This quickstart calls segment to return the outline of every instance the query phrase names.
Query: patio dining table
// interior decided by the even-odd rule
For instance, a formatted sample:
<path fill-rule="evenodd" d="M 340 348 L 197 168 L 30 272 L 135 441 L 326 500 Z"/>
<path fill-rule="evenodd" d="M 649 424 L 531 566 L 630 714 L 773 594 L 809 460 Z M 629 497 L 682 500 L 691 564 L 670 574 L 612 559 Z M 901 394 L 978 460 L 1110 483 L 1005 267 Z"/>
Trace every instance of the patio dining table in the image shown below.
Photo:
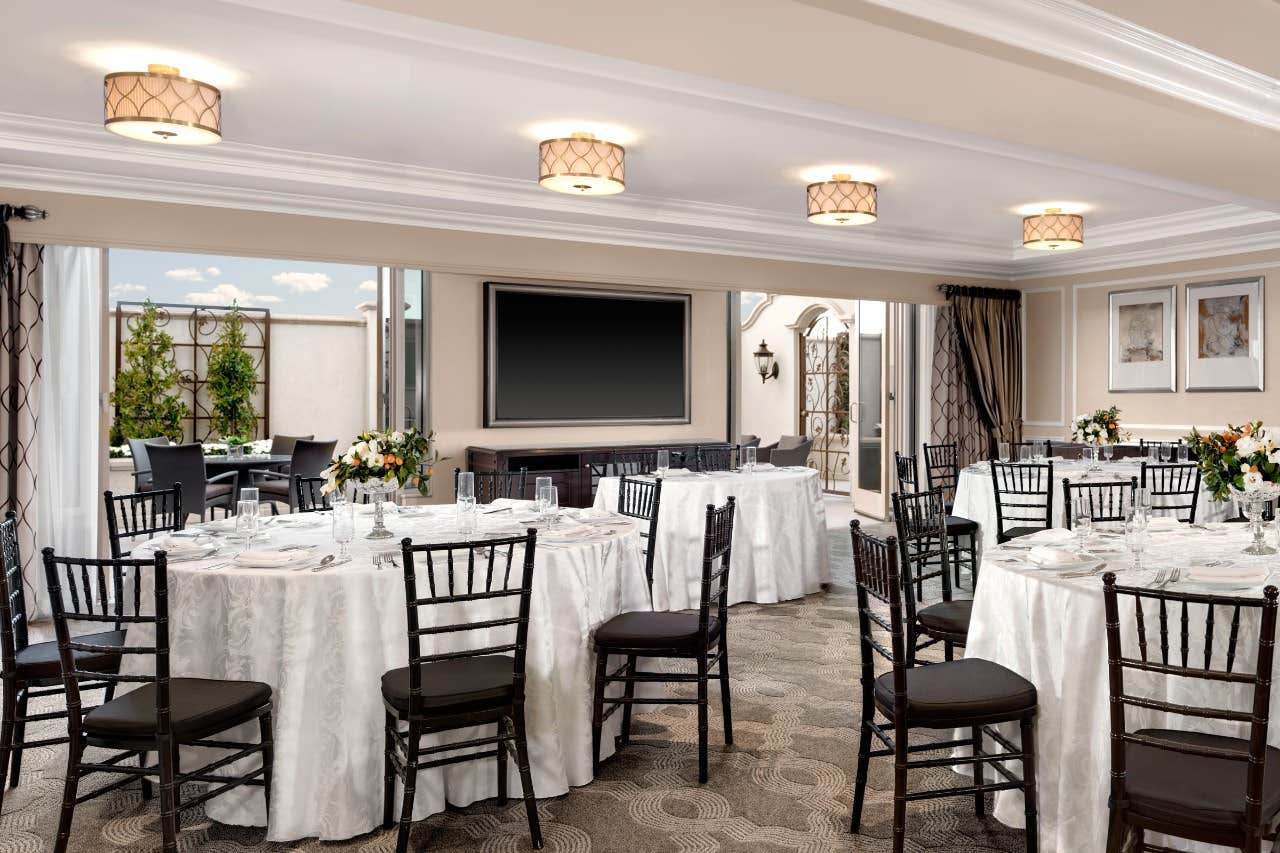
<path fill-rule="evenodd" d="M 235 500 L 240 500 L 240 490 L 251 485 L 248 481 L 248 471 L 253 470 L 266 470 L 279 471 L 290 463 L 292 456 L 281 454 L 262 454 L 234 456 L 221 454 L 217 455 L 206 455 L 204 459 L 207 476 L 212 477 L 231 471 L 238 471 L 240 475 Z"/>

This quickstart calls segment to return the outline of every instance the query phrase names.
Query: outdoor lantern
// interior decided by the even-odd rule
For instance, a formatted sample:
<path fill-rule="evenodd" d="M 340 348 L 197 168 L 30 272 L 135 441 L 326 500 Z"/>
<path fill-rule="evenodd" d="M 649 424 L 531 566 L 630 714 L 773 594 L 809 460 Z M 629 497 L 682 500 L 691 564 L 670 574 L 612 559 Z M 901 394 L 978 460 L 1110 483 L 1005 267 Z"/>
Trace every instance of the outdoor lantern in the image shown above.
<path fill-rule="evenodd" d="M 779 375 L 779 368 L 774 355 L 768 348 L 766 343 L 763 339 L 754 354 L 757 371 L 761 377 L 762 383 L 771 378 L 776 379 Z"/>

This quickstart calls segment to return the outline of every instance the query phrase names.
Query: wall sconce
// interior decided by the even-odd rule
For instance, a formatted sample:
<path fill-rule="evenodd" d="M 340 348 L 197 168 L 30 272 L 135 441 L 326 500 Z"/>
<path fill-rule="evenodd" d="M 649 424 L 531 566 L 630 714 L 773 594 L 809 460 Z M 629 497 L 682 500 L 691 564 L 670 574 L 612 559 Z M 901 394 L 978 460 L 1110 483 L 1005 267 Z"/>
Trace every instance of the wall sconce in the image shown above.
<path fill-rule="evenodd" d="M 766 342 L 762 340 L 758 350 L 753 355 L 758 373 L 761 377 L 762 383 L 766 382 L 769 378 L 777 379 L 779 375 L 779 368 L 774 355 L 768 348 Z"/>

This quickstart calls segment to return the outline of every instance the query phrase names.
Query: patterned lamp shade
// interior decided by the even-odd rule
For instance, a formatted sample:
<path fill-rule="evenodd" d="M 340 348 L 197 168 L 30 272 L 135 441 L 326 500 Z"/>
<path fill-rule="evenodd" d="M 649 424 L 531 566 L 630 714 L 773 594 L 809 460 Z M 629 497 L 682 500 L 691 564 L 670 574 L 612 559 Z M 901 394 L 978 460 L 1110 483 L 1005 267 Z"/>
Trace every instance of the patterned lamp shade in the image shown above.
<path fill-rule="evenodd" d="M 1063 214 L 1059 208 L 1050 208 L 1043 214 L 1027 216 L 1023 220 L 1023 246 L 1028 249 L 1045 251 L 1077 249 L 1083 246 L 1083 216 L 1076 214 Z"/>
<path fill-rule="evenodd" d="M 818 224 L 840 226 L 863 224 L 873 222 L 877 219 L 877 189 L 874 184 L 852 180 L 849 174 L 834 174 L 831 180 L 810 184 L 807 188 L 808 211 L 807 216 L 809 221 Z"/>
<path fill-rule="evenodd" d="M 571 137 L 550 139 L 540 142 L 540 184 L 547 189 L 563 193 L 583 195 L 604 195 L 620 193 L 625 189 L 624 159 L 625 152 L 622 146 L 600 139 L 589 133 L 574 133 Z"/>
<path fill-rule="evenodd" d="M 175 145 L 206 145 L 221 141 L 221 95 L 218 89 L 206 83 L 179 76 L 178 69 L 163 65 L 150 65 L 147 72 L 122 72 L 109 74 L 104 79 L 105 126 L 107 130 L 129 138 Z"/>

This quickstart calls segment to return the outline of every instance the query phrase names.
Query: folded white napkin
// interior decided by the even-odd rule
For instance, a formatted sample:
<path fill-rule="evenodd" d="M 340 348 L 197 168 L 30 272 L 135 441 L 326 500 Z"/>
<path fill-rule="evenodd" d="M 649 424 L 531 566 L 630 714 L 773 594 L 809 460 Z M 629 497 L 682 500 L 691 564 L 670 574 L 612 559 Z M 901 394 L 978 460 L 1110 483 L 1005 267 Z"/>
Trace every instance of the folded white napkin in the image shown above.
<path fill-rule="evenodd" d="M 1153 516 L 1148 522 L 1148 530 L 1157 532 L 1162 531 L 1174 531 L 1188 528 L 1182 523 L 1176 518 L 1172 516 Z"/>
<path fill-rule="evenodd" d="M 1082 556 L 1076 551 L 1048 545 L 1038 545 L 1028 553 L 1028 560 L 1037 565 L 1049 568 L 1078 565 L 1082 560 Z"/>
<path fill-rule="evenodd" d="M 284 552 L 278 551 L 245 551 L 235 557 L 233 561 L 236 565 L 247 567 L 264 568 L 279 568 L 309 555 L 305 551 L 293 550 Z"/>
<path fill-rule="evenodd" d="M 614 513 L 606 509 L 602 508 L 591 507 L 583 509 L 576 514 L 578 518 L 585 520 L 592 519 L 608 519 L 614 517 Z"/>
<path fill-rule="evenodd" d="M 194 538 L 189 537 L 159 536 L 145 544 L 145 550 L 153 553 L 163 550 L 171 557 L 182 557 L 208 551 L 212 544 L 212 540 L 198 537 Z"/>
<path fill-rule="evenodd" d="M 1190 581 L 1230 581 L 1253 582 L 1261 583 L 1266 579 L 1268 572 L 1265 566 L 1240 563 L 1230 564 L 1223 564 L 1209 565 L 1203 564 L 1190 566 L 1187 577 Z"/>
<path fill-rule="evenodd" d="M 778 466 L 775 466 L 769 462 L 758 462 L 755 466 L 755 470 L 771 470 Z"/>
<path fill-rule="evenodd" d="M 693 476 L 695 472 L 685 468 L 669 468 L 663 475 L 664 478 L 673 478 Z M 654 472 L 654 476 L 657 476 L 657 472 Z"/>
<path fill-rule="evenodd" d="M 1019 538 L 1015 541 L 1036 544 L 1059 544 L 1074 540 L 1074 533 L 1064 528 L 1049 528 Z"/>

